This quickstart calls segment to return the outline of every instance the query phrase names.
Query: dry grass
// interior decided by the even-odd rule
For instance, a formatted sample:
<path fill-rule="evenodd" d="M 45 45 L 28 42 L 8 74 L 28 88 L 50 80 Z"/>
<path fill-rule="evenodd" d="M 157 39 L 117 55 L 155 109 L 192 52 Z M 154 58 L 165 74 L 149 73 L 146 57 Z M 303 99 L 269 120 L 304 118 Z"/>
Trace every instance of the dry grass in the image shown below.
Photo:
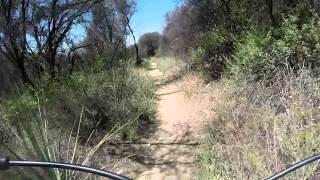
<path fill-rule="evenodd" d="M 194 73 L 189 73 L 185 75 L 184 75 L 180 84 L 179 85 L 180 89 L 184 92 L 185 97 L 191 99 L 191 98 L 195 98 L 205 92 L 206 86 L 205 86 L 203 78 L 198 74 Z"/>
<path fill-rule="evenodd" d="M 156 65 L 160 72 L 164 73 L 165 74 L 173 74 L 180 70 L 181 69 L 183 65 L 182 62 L 177 59 L 173 57 L 154 57 L 150 59 L 151 64 L 152 63 L 156 63 Z"/>
<path fill-rule="evenodd" d="M 20 159 L 69 162 L 96 167 L 103 167 L 112 164 L 109 156 L 101 151 L 108 149 L 102 146 L 106 141 L 134 140 L 139 138 L 139 130 L 142 125 L 153 120 L 155 114 L 154 87 L 153 83 L 145 77 L 142 77 L 134 71 L 131 66 L 124 68 L 113 68 L 109 70 L 96 70 L 95 67 L 82 72 L 76 72 L 72 75 L 43 87 L 33 91 L 26 90 L 0 103 L 0 139 L 3 146 L 9 146 L 12 152 L 8 152 L 0 146 L 0 152 L 3 154 L 10 154 L 13 159 Z M 49 170 L 47 174 L 40 170 L 40 172 L 33 175 L 41 178 L 29 178 L 30 179 L 86 179 L 78 177 L 78 174 L 67 171 Z M 10 179 L 19 179 L 16 175 L 17 171 L 9 171 L 5 174 L 0 174 L 1 179 L 11 173 L 15 178 L 7 178 Z M 27 178 L 30 171 L 25 171 L 25 173 L 19 173 L 23 178 Z M 144 113 L 148 109 L 152 113 L 148 115 Z"/>
<path fill-rule="evenodd" d="M 260 179 L 265 178 L 290 165 L 307 157 L 315 154 L 320 151 L 319 122 L 320 118 L 319 103 L 320 94 L 319 87 L 319 79 L 312 78 L 307 71 L 301 71 L 298 76 L 293 74 L 282 76 L 283 78 L 275 80 L 273 86 L 266 86 L 262 83 L 252 84 L 245 81 L 238 84 L 231 80 L 226 80 L 212 84 L 212 94 L 215 98 L 214 106 L 215 108 L 215 115 L 213 116 L 208 129 L 208 136 L 205 145 L 201 151 L 199 157 L 199 162 L 205 169 L 199 179 Z M 287 178 L 292 179 L 305 179 L 313 175 L 316 171 L 317 165 L 313 164 L 297 171 Z"/>
<path fill-rule="evenodd" d="M 147 66 L 152 69 L 154 76 L 155 78 L 156 76 L 158 81 L 159 79 L 160 84 L 167 84 L 176 80 L 182 77 L 184 74 L 186 70 L 186 66 L 182 61 L 177 59 L 173 57 L 153 57 L 148 61 L 148 65 Z M 153 68 L 156 67 L 156 69 Z"/>

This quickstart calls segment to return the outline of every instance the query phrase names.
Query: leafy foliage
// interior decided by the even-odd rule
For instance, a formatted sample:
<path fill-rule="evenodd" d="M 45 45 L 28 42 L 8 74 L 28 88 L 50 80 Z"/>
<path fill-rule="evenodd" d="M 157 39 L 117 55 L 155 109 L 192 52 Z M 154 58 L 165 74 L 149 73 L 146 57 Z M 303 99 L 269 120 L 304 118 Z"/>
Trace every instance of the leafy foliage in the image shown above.
<path fill-rule="evenodd" d="M 233 52 L 234 47 L 234 37 L 230 36 L 232 35 L 224 32 L 225 31 L 220 31 L 212 30 L 214 31 L 209 31 L 201 35 L 200 42 L 199 40 L 199 45 L 194 52 L 193 62 L 196 67 L 203 73 L 205 77 L 209 78 L 218 79 L 222 76 L 226 69 L 226 58 L 230 56 Z"/>
<path fill-rule="evenodd" d="M 115 127 L 120 127 L 128 123 L 129 125 L 123 129 L 124 136 L 128 138 L 135 138 L 140 121 L 152 120 L 154 114 L 153 103 L 153 84 L 145 78 L 141 77 L 137 74 L 129 67 L 124 67 L 120 68 L 114 68 L 108 71 L 102 71 L 96 72 L 91 69 L 86 72 L 79 72 L 58 82 L 52 83 L 47 88 L 46 86 L 34 92 L 43 94 L 40 104 L 42 108 L 51 110 L 48 112 L 48 120 L 52 126 L 60 127 L 72 127 L 73 121 L 78 115 L 83 105 L 83 121 L 82 130 L 79 135 L 87 140 L 93 130 L 100 131 L 108 131 Z M 27 91 L 15 97 L 4 102 L 3 111 L 7 121 L 14 126 L 37 117 L 38 110 L 36 97 L 33 96 L 32 91 Z"/>
<path fill-rule="evenodd" d="M 229 65 L 230 71 L 237 77 L 240 73 L 244 73 L 248 75 L 254 75 L 253 79 L 258 80 L 266 77 L 272 75 L 277 69 L 298 71 L 301 68 L 306 67 L 312 69 L 315 75 L 319 74 L 318 66 L 319 66 L 318 56 L 319 50 L 319 21 L 317 17 L 311 19 L 299 25 L 297 17 L 291 16 L 283 22 L 280 28 L 271 30 L 267 33 L 259 32 L 257 31 L 247 32 L 238 43 L 236 49 L 234 56 Z"/>
<path fill-rule="evenodd" d="M 38 107 L 38 114 L 28 121 L 24 121 L 15 126 L 14 130 L 17 134 L 14 146 L 13 143 L 1 146 L 3 152 L 12 156 L 12 158 L 20 160 L 32 158 L 42 161 L 63 162 L 74 164 L 97 166 L 98 162 L 93 160 L 95 156 L 103 144 L 110 140 L 112 136 L 122 129 L 125 125 L 117 129 L 111 129 L 110 133 L 106 133 L 96 144 L 91 147 L 83 145 L 79 142 L 80 138 L 79 134 L 81 131 L 84 109 L 83 107 L 79 113 L 79 120 L 75 120 L 74 126 L 70 130 L 69 135 L 61 133 L 58 140 L 54 139 L 57 134 L 52 134 L 49 128 L 50 124 L 48 124 L 46 111 L 41 109 L 39 95 L 36 95 L 38 102 L 36 103 Z M 13 168 L 0 174 L 1 178 L 27 179 L 49 179 L 58 180 L 63 179 L 67 180 L 87 178 L 96 179 L 96 177 L 92 175 L 85 175 L 81 173 L 60 169 L 47 169 L 46 171 L 42 169 L 35 169 L 29 168 L 23 169 L 17 168 Z M 87 143 L 92 141 L 89 136 Z M 67 142 L 64 142 L 65 138 Z"/>
<path fill-rule="evenodd" d="M 207 137 L 207 141 L 200 152 L 198 160 L 205 170 L 201 172 L 200 179 L 262 179 L 268 177 L 292 164 L 316 153 L 320 147 L 318 145 L 320 140 L 318 135 L 319 131 L 319 89 L 317 85 L 319 82 L 319 78 L 313 78 L 308 70 L 300 70 L 298 74 L 292 73 L 288 74 L 284 80 L 275 81 L 273 87 L 266 87 L 264 84 L 245 81 L 237 82 L 230 80 L 215 83 L 212 87 L 217 100 L 214 105 L 215 113 L 211 122 L 210 121 Z M 290 179 L 306 179 L 312 177 L 317 170 L 317 164 L 311 164 L 300 170 L 298 170 L 287 177 Z"/>
<path fill-rule="evenodd" d="M 158 32 L 154 32 L 150 33 L 146 33 L 141 36 L 138 43 L 140 51 L 141 52 L 139 52 L 142 57 L 151 57 L 156 55 L 158 50 L 160 46 L 160 41 L 162 37 L 161 36 Z"/>
<path fill-rule="evenodd" d="M 196 19 L 200 17 L 201 21 L 192 21 L 203 25 L 196 35 L 197 39 L 195 45 L 191 46 L 192 50 L 192 58 L 195 68 L 208 77 L 218 79 L 223 77 L 220 82 L 214 82 L 213 94 L 216 94 L 215 111 L 208 129 L 205 145 L 200 149 L 199 162 L 204 168 L 199 179 L 259 179 L 267 177 L 280 170 L 317 152 L 319 140 L 318 136 L 319 124 L 319 87 L 319 26 L 320 20 L 318 16 L 319 4 L 308 1 L 285 1 L 277 2 L 272 0 L 260 1 L 243 0 L 239 1 L 195 1 L 191 0 L 186 3 L 185 8 L 191 7 Z M 288 179 L 308 179 L 318 172 L 316 165 L 312 165 L 292 174 Z M 210 11 L 209 6 L 215 3 L 219 4 L 221 9 L 217 11 Z M 214 21 L 219 16 L 223 17 Z M 256 14 L 258 10 L 261 15 Z"/>

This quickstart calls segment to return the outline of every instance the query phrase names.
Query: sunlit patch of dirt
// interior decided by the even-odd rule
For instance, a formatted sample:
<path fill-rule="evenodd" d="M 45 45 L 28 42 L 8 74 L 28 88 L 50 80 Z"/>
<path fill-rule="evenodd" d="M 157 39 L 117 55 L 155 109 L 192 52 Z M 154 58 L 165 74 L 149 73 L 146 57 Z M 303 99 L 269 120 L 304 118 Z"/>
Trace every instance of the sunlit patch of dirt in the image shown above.
<path fill-rule="evenodd" d="M 145 128 L 145 132 L 150 131 L 148 137 L 144 138 L 145 144 L 134 144 L 130 146 L 122 146 L 122 152 L 119 154 L 125 154 L 129 157 L 120 164 L 123 173 L 129 175 L 135 179 L 147 180 L 163 180 L 167 179 L 174 180 L 182 180 L 194 179 L 197 169 L 195 161 L 195 150 L 200 141 L 202 129 L 211 112 L 210 106 L 213 102 L 201 78 L 195 75 L 186 75 L 180 78 L 159 87 L 156 93 L 157 97 L 157 112 L 158 110 L 157 120 L 154 127 L 149 129 Z M 149 72 L 149 76 L 156 78 L 163 75 L 155 69 Z"/>

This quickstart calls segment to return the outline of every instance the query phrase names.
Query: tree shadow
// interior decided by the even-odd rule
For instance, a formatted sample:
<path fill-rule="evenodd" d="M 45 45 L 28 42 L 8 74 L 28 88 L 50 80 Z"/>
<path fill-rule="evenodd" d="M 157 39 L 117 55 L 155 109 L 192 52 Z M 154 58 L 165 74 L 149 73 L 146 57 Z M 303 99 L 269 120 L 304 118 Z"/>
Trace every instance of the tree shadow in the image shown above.
<path fill-rule="evenodd" d="M 153 136 L 150 141 L 135 142 L 127 143 L 122 143 L 114 144 L 110 147 L 109 155 L 116 157 L 120 159 L 127 159 L 126 167 L 125 171 L 129 176 L 135 177 L 145 175 L 146 172 L 155 168 L 164 175 L 174 175 L 179 176 L 179 174 L 189 174 L 193 166 L 193 160 L 191 157 L 193 156 L 195 147 L 200 144 L 196 142 L 191 138 L 192 133 L 189 128 L 181 135 L 177 136 L 169 132 L 163 132 L 158 134 L 166 134 L 167 137 L 170 137 L 170 140 L 164 141 L 161 140 L 156 142 L 152 140 L 153 139 L 161 139 L 161 137 L 157 137 Z M 148 130 L 157 131 L 165 131 L 162 129 L 158 129 L 155 124 Z M 145 134 L 150 135 L 146 130 Z M 189 166 L 190 168 L 184 168 Z"/>
<path fill-rule="evenodd" d="M 126 175 L 134 178 L 143 176 L 147 176 L 155 170 L 163 176 L 171 176 L 173 175 L 181 179 L 187 174 L 191 175 L 194 168 L 194 151 L 199 144 L 192 131 L 192 125 L 187 123 L 183 124 L 178 123 L 173 125 L 173 129 L 168 129 L 160 124 L 162 124 L 159 118 L 152 121 L 145 121 L 141 123 L 138 129 L 138 140 L 131 142 L 108 143 L 108 147 L 106 147 L 108 155 L 114 159 L 122 161 L 120 169 Z M 161 83 L 162 86 L 172 83 L 182 78 L 184 73 L 183 72 Z M 179 90 L 157 95 L 158 100 L 161 100 L 161 97 L 165 95 L 170 95 L 179 92 Z"/>
<path fill-rule="evenodd" d="M 159 87 L 164 86 L 177 81 L 183 78 L 187 72 L 187 70 L 186 69 L 182 69 L 182 70 L 163 80 L 158 84 L 156 85 Z"/>

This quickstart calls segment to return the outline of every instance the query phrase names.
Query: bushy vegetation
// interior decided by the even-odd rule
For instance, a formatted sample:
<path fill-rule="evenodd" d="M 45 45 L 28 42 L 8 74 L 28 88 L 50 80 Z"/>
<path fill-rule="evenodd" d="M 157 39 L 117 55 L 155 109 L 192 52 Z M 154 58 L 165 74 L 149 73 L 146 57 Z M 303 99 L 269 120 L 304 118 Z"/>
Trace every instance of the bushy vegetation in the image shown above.
<path fill-rule="evenodd" d="M 163 57 L 159 58 L 157 57 L 153 57 L 148 61 L 148 65 L 151 66 L 153 65 L 151 64 L 156 64 L 156 65 L 160 72 L 164 73 L 165 74 L 176 73 L 181 66 L 183 66 L 181 62 L 177 59 L 173 57 Z"/>
<path fill-rule="evenodd" d="M 91 132 L 95 130 L 103 134 L 115 127 L 120 127 L 128 122 L 128 126 L 124 132 L 126 138 L 131 139 L 136 137 L 139 121 L 146 121 L 151 120 L 154 114 L 153 103 L 153 92 L 154 90 L 152 82 L 146 78 L 140 76 L 133 71 L 132 67 L 119 67 L 105 71 L 89 70 L 82 72 L 78 72 L 69 77 L 64 77 L 61 81 L 44 85 L 41 89 L 23 92 L 3 102 L 3 106 L 2 111 L 8 123 L 15 125 L 27 121 L 31 121 L 38 113 L 38 109 L 37 100 L 33 93 L 42 94 L 40 103 L 41 109 L 48 110 L 47 118 L 50 124 L 58 127 L 71 128 L 74 121 L 78 117 L 82 107 L 84 108 L 82 130 L 79 134 L 87 139 Z"/>
<path fill-rule="evenodd" d="M 184 0 L 171 12 L 167 16 L 166 26 L 162 34 L 156 32 L 143 34 L 137 45 L 130 21 L 136 5 L 134 0 L 111 1 L 107 0 L 56 1 L 44 2 L 39 5 L 35 2 L 9 0 L 0 2 L 0 41 L 0 59 L 10 72 L 3 82 L 18 81 L 12 85 L 6 85 L 2 92 L 10 91 L 11 96 L 1 99 L 0 110 L 0 140 L 5 145 L 1 152 L 9 153 L 15 158 L 29 158 L 87 164 L 104 142 L 117 140 L 128 141 L 138 138 L 142 122 L 150 122 L 154 116 L 154 86 L 152 82 L 139 74 L 127 59 L 127 55 L 134 57 L 137 65 L 145 64 L 159 74 L 164 73 L 164 83 L 177 79 L 187 70 L 193 70 L 201 73 L 202 77 L 213 84 L 212 92 L 216 97 L 215 112 L 209 122 L 206 139 L 198 155 L 198 162 L 203 167 L 199 179 L 259 179 L 264 178 L 300 160 L 319 152 L 320 93 L 319 89 L 320 77 L 320 20 L 319 16 L 320 4 L 318 0 L 290 0 L 286 1 L 264 0 Z M 51 170 L 47 172 L 41 171 L 22 175 L 29 178 L 75 179 L 84 177 L 65 171 Z M 290 175 L 290 179 L 308 179 L 320 170 L 314 164 Z M 85 26 L 85 37 L 76 43 L 70 32 L 76 26 Z M 133 35 L 134 45 L 126 47 L 127 34 Z M 175 58 L 160 58 L 152 56 L 175 55 Z M 176 57 L 185 62 L 175 68 L 180 62 Z M 158 72 L 152 65 L 157 63 Z M 147 59 L 144 63 L 141 57 Z"/>
<path fill-rule="evenodd" d="M 304 69 L 296 73 L 289 73 L 281 80 L 274 81 L 272 86 L 268 86 L 263 83 L 255 83 L 243 81 L 239 85 L 233 80 L 225 80 L 217 83 L 213 90 L 217 100 L 214 106 L 215 114 L 209 124 L 208 133 L 204 149 L 200 152 L 199 162 L 205 169 L 201 174 L 200 179 L 262 179 L 272 175 L 276 172 L 287 167 L 287 166 L 314 154 L 319 150 L 319 97 L 319 78 L 314 78 L 309 71 Z M 314 164 L 297 171 L 287 178 L 292 179 L 305 179 L 309 178 L 315 174 L 317 169 L 317 164 Z"/>
<path fill-rule="evenodd" d="M 79 119 L 75 119 L 73 126 L 70 130 L 65 129 L 61 129 L 60 133 L 56 133 L 56 129 L 51 128 L 47 118 L 51 116 L 46 113 L 50 112 L 40 108 L 42 108 L 40 99 L 41 95 L 37 94 L 36 96 L 37 102 L 34 102 L 34 105 L 38 106 L 38 114 L 30 119 L 25 119 L 15 126 L 6 126 L 10 127 L 15 136 L 10 138 L 11 142 L 2 145 L 0 150 L 4 154 L 10 154 L 12 159 L 21 160 L 28 158 L 33 158 L 34 160 L 60 162 L 64 162 L 74 164 L 87 165 L 99 168 L 101 164 L 105 165 L 111 163 L 108 159 L 108 157 L 101 159 L 100 149 L 107 141 L 111 141 L 112 137 L 124 128 L 128 123 L 119 128 L 114 128 L 107 133 L 96 142 L 92 142 L 90 137 L 88 137 L 86 143 L 80 143 L 80 133 L 82 131 L 84 108 L 83 106 L 78 115 Z M 69 179 L 67 180 L 88 178 L 91 179 L 97 179 L 95 176 L 77 172 L 60 169 L 45 169 L 19 168 L 12 168 L 9 170 L 5 171 L 0 174 L 1 179 L 59 179 Z"/>
<path fill-rule="evenodd" d="M 6 77 L 0 76 L 1 82 L 7 83 L 1 90 L 0 105 L 0 151 L 3 156 L 8 155 L 14 160 L 21 159 L 47 161 L 57 161 L 91 166 L 99 168 L 103 168 L 110 163 L 110 158 L 105 154 L 101 155 L 100 148 L 108 141 L 115 141 L 130 142 L 139 138 L 139 130 L 146 128 L 141 125 L 149 123 L 153 120 L 155 114 L 154 103 L 154 84 L 145 76 L 141 76 L 137 71 L 135 66 L 128 59 L 126 40 L 130 32 L 134 36 L 133 31 L 130 26 L 130 19 L 135 11 L 136 2 L 132 0 L 111 1 L 107 0 L 96 0 L 46 1 L 39 3 L 32 1 L 17 1 L 9 0 L 0 2 L 0 57 L 2 66 L 0 72 L 8 72 Z M 21 169 L 17 168 L 16 171 L 9 171 L 0 174 L 0 179 L 94 179 L 83 174 L 64 170 L 51 169 L 47 171 L 36 169 Z M 73 29 L 83 27 L 84 33 L 74 35 Z M 135 64 L 140 64 L 141 59 L 137 58 Z"/>
<path fill-rule="evenodd" d="M 318 31 L 319 27 L 319 21 L 318 16 L 305 21 L 302 24 L 298 22 L 298 18 L 294 16 L 289 16 L 282 24 L 279 28 L 270 30 L 269 32 L 253 31 L 246 32 L 238 42 L 233 58 L 229 64 L 230 72 L 237 77 L 241 73 L 245 73 L 248 75 L 253 75 L 257 78 L 254 80 L 260 80 L 266 76 L 270 75 L 277 70 L 291 70 L 296 71 L 303 67 L 312 69 L 314 76 L 319 74 L 318 66 L 319 40 L 319 35 Z"/>
<path fill-rule="evenodd" d="M 284 168 L 318 152 L 319 136 L 319 101 L 318 48 L 319 40 L 317 31 L 319 22 L 316 16 L 300 23 L 297 17 L 290 16 L 277 28 L 266 31 L 257 30 L 245 32 L 237 42 L 234 54 L 227 59 L 226 78 L 217 83 L 218 88 L 214 90 L 216 94 L 215 114 L 210 122 L 207 141 L 203 151 L 199 157 L 199 162 L 207 169 L 201 174 L 200 179 L 259 179 L 267 177 Z M 310 165 L 288 176 L 289 179 L 306 179 L 315 175 L 317 171 L 317 165 Z"/>
<path fill-rule="evenodd" d="M 60 77 L 59 81 L 47 83 L 44 80 L 42 88 L 36 89 L 32 89 L 23 91 L 5 100 L 1 104 L 1 139 L 4 144 L 2 151 L 16 159 L 28 159 L 32 158 L 40 160 L 51 161 L 60 161 L 100 167 L 102 160 L 93 156 L 106 141 L 130 141 L 138 138 L 138 131 L 141 127 L 142 122 L 147 123 L 152 121 L 155 113 L 154 104 L 154 87 L 152 82 L 145 77 L 141 77 L 130 65 L 124 65 L 120 67 L 114 67 L 110 69 L 104 69 L 95 66 L 84 71 L 76 72 L 72 76 Z M 29 171 L 24 171 L 21 178 L 26 177 L 52 179 L 76 179 L 82 177 L 81 175 L 67 171 L 50 170 L 48 174 L 41 171 L 33 171 L 28 175 Z M 17 171 L 9 171 L 13 175 Z M 91 164 L 94 158 L 97 162 Z M 104 162 L 103 166 L 111 162 Z M 7 148 L 12 149 L 7 152 Z"/>
<path fill-rule="evenodd" d="M 276 2 L 273 0 L 262 1 L 244 0 L 239 1 L 235 0 L 222 1 L 222 0 L 213 1 L 199 0 L 186 0 L 167 16 L 167 24 L 163 33 L 163 36 L 169 39 L 169 46 L 175 55 L 182 56 L 192 56 L 191 63 L 209 79 L 218 79 L 228 72 L 226 67 L 229 66 L 229 61 L 234 61 L 234 57 L 235 53 L 247 53 L 238 51 L 242 48 L 243 52 L 248 47 L 239 47 L 239 45 L 247 46 L 251 43 L 257 43 L 265 54 L 285 53 L 281 61 L 275 60 L 276 66 L 280 66 L 285 58 L 292 59 L 291 65 L 296 63 L 300 57 L 292 57 L 290 55 L 303 57 L 314 53 L 318 20 L 317 13 L 319 9 L 319 4 L 314 2 L 306 1 L 290 1 Z M 268 56 L 256 58 L 252 57 L 256 61 L 262 60 Z M 273 60 L 260 70 L 263 71 L 270 64 L 272 64 Z M 245 59 L 241 59 L 235 63 L 244 63 Z M 297 48 L 300 44 L 303 48 Z M 253 56 L 258 54 L 252 54 Z"/>
<path fill-rule="evenodd" d="M 139 39 L 138 46 L 139 44 L 139 52 L 141 57 L 148 58 L 155 56 L 158 52 L 160 46 L 160 42 L 162 37 L 158 32 L 153 32 L 151 33 L 146 33 L 142 35 Z"/>
<path fill-rule="evenodd" d="M 191 58 L 191 65 L 195 67 L 195 69 L 202 73 L 206 78 L 211 79 L 220 79 L 223 75 L 226 70 L 226 59 L 232 55 L 234 51 L 233 42 L 234 44 L 234 37 L 231 37 L 230 34 L 213 30 L 202 34 L 199 40 L 199 46 L 192 51 Z"/>
<path fill-rule="evenodd" d="M 199 178 L 204 179 L 263 179 L 288 166 L 309 156 L 316 154 L 319 150 L 319 99 L 319 22 L 319 1 L 279 1 L 269 0 L 265 1 L 255 0 L 219 0 L 215 1 L 197 0 L 185 0 L 181 5 L 168 15 L 164 36 L 169 38 L 169 43 L 175 54 L 185 57 L 190 55 L 192 69 L 200 72 L 208 81 L 219 80 L 219 82 L 213 82 L 213 90 L 212 94 L 216 96 L 214 104 L 214 113 L 210 121 L 204 146 L 200 150 L 198 161 L 204 168 Z M 318 172 L 317 165 L 311 165 L 292 174 L 288 179 L 308 179 Z"/>

